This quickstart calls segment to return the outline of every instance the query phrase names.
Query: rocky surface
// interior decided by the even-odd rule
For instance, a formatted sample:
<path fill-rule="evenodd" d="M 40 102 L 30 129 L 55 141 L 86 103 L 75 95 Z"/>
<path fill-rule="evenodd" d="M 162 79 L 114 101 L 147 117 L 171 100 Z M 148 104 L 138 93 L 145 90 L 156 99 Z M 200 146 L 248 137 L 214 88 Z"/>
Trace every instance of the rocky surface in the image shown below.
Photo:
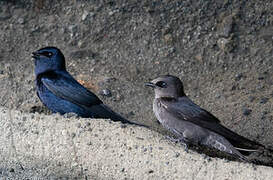
<path fill-rule="evenodd" d="M 145 88 L 143 83 L 163 74 L 170 74 L 178 76 L 183 80 L 186 93 L 198 104 L 212 113 L 222 121 L 225 126 L 246 137 L 272 147 L 273 127 L 273 62 L 272 58 L 273 46 L 273 16 L 272 12 L 273 2 L 269 0 L 260 2 L 248 1 L 209 1 L 193 0 L 178 1 L 174 0 L 152 1 L 148 0 L 116 1 L 99 1 L 29 0 L 9 1 L 1 0 L 0 5 L 0 106 L 28 113 L 38 112 L 42 114 L 51 114 L 48 110 L 42 106 L 35 93 L 33 68 L 31 52 L 48 45 L 59 47 L 64 53 L 68 70 L 77 80 L 97 94 L 105 103 L 131 120 L 147 124 L 155 130 L 165 133 L 158 124 L 152 112 L 153 91 Z"/>
<path fill-rule="evenodd" d="M 171 143 L 162 135 L 151 130 L 130 125 L 126 126 L 106 120 L 100 119 L 96 119 L 89 121 L 73 117 L 68 119 L 58 115 L 47 116 L 42 114 L 23 114 L 19 112 L 0 108 L 1 135 L 0 140 L 0 179 L 97 179 L 195 179 L 199 180 L 208 179 L 237 179 L 241 180 L 256 179 L 271 179 L 273 175 L 272 167 L 259 166 L 246 163 L 233 162 L 223 159 L 211 158 L 203 154 L 199 154 L 191 150 L 187 153 L 182 146 Z"/>

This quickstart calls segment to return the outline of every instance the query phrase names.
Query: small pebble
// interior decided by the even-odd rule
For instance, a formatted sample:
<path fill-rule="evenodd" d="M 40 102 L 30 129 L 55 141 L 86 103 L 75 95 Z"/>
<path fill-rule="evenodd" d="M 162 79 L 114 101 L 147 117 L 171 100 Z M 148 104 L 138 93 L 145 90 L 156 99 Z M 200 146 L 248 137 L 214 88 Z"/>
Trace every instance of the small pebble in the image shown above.
<path fill-rule="evenodd" d="M 116 12 L 114 11 L 110 11 L 109 14 L 109 16 L 111 16 Z"/>
<path fill-rule="evenodd" d="M 117 94 L 115 99 L 116 101 L 120 101 L 121 100 L 121 96 L 118 94 Z"/>
<path fill-rule="evenodd" d="M 85 126 L 90 126 L 90 122 L 85 122 Z"/>
<path fill-rule="evenodd" d="M 220 93 L 216 93 L 215 96 L 217 99 L 221 98 L 221 94 Z"/>
<path fill-rule="evenodd" d="M 149 170 L 148 173 L 150 174 L 155 172 L 153 170 Z"/>
<path fill-rule="evenodd" d="M 108 89 L 104 89 L 100 91 L 100 94 L 107 97 L 111 97 L 112 95 L 110 90 Z"/>
<path fill-rule="evenodd" d="M 242 73 L 238 73 L 240 74 L 236 74 L 235 77 L 235 81 L 237 81 L 241 80 L 242 76 L 243 77 Z"/>
<path fill-rule="evenodd" d="M 82 21 L 85 21 L 87 18 L 89 14 L 89 12 L 85 10 L 84 11 L 82 15 L 82 19 L 81 17 Z"/>
<path fill-rule="evenodd" d="M 175 156 L 177 159 L 180 155 L 181 154 L 177 152 L 176 154 L 175 152 Z"/>
<path fill-rule="evenodd" d="M 252 110 L 250 109 L 244 108 L 243 111 L 243 115 L 247 116 L 251 114 Z"/>
<path fill-rule="evenodd" d="M 68 29 L 70 32 L 70 36 L 73 37 L 76 33 L 78 28 L 77 25 L 70 25 L 69 24 Z"/>
<path fill-rule="evenodd" d="M 266 111 L 261 112 L 265 115 L 269 113 Z"/>
<path fill-rule="evenodd" d="M 269 99 L 267 98 L 261 98 L 260 103 L 263 104 L 267 103 Z"/>
<path fill-rule="evenodd" d="M 24 24 L 25 20 L 23 18 L 19 18 L 18 21 L 19 24 Z"/>

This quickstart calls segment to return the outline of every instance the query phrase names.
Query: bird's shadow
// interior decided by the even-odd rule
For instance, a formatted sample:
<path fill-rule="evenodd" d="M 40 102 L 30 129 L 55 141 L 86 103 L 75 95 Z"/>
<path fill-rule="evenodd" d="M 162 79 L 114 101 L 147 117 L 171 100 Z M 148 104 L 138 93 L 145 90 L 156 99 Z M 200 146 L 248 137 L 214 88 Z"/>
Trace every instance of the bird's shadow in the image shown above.
<path fill-rule="evenodd" d="M 44 106 L 39 106 L 35 105 L 31 107 L 30 108 L 28 111 L 30 113 L 35 113 L 49 115 L 53 113 L 49 110 L 49 109 Z"/>

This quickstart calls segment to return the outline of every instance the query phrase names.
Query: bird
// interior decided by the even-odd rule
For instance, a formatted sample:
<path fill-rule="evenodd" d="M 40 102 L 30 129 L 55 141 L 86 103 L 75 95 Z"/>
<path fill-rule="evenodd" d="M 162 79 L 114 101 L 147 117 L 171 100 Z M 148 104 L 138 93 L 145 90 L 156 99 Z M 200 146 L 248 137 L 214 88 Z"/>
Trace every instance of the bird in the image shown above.
<path fill-rule="evenodd" d="M 145 83 L 145 85 L 154 89 L 155 93 L 155 97 L 153 103 L 153 111 L 157 119 L 162 125 L 166 129 L 175 135 L 181 143 L 185 145 L 187 150 L 187 144 L 203 145 L 207 147 L 216 149 L 236 157 L 243 161 L 248 161 L 247 157 L 242 154 L 248 154 L 252 152 L 259 152 L 265 148 L 263 145 L 248 139 L 230 130 L 222 125 L 219 119 L 209 112 L 196 104 L 185 94 L 182 81 L 178 77 L 171 75 L 163 75 L 158 77 L 150 82 Z"/>
<path fill-rule="evenodd" d="M 43 104 L 54 113 L 59 113 L 62 115 L 68 113 L 75 113 L 77 116 L 85 118 L 101 118 L 110 119 L 114 121 L 119 121 L 123 123 L 141 125 L 130 121 L 126 119 L 119 114 L 115 112 L 101 101 L 97 96 L 79 83 L 78 83 L 66 69 L 65 58 L 61 50 L 56 47 L 49 46 L 40 49 L 32 53 L 32 58 L 34 59 L 35 69 L 35 79 L 36 89 L 37 95 Z"/>

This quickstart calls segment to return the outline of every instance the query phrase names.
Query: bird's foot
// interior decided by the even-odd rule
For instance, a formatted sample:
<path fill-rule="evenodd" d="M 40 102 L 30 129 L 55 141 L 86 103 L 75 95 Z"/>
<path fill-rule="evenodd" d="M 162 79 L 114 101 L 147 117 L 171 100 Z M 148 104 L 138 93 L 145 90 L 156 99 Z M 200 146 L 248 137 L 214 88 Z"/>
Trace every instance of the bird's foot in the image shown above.
<path fill-rule="evenodd" d="M 166 139 L 170 140 L 172 142 L 177 143 L 181 141 L 177 138 L 172 137 L 170 136 L 166 136 Z"/>
<path fill-rule="evenodd" d="M 184 149 L 188 154 L 188 145 L 185 143 L 181 142 L 182 145 L 184 145 Z"/>

